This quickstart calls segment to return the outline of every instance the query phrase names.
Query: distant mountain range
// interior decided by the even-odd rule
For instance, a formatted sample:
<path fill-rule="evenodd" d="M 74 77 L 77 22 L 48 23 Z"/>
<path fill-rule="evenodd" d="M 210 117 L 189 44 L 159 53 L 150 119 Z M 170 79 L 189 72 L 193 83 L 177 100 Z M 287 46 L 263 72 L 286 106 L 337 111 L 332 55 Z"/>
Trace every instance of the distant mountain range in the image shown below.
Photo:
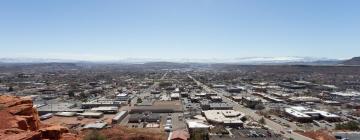
<path fill-rule="evenodd" d="M 294 57 L 249 57 L 229 59 L 215 59 L 217 58 L 209 59 L 159 59 L 149 58 L 151 59 L 146 58 L 142 59 L 143 58 L 130 58 L 118 60 L 106 61 L 91 61 L 75 60 L 53 59 L 31 58 L 0 58 L 0 63 L 54 63 L 52 62 L 59 63 L 116 63 L 131 63 L 138 64 L 156 62 L 163 62 L 186 63 L 221 63 L 240 64 L 253 65 L 270 64 L 268 65 L 274 64 L 303 65 L 360 65 L 360 57 L 355 57 L 351 59 L 347 60 L 333 59 L 324 58 L 304 57 Z"/>
<path fill-rule="evenodd" d="M 353 58 L 342 62 L 343 65 L 360 65 L 360 57 L 353 57 Z"/>

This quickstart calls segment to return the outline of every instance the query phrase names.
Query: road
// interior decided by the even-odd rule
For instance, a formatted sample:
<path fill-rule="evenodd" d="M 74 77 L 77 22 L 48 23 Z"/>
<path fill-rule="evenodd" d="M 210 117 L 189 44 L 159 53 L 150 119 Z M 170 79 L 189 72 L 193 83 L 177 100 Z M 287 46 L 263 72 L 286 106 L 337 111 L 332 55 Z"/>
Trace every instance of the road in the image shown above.
<path fill-rule="evenodd" d="M 193 81 L 197 83 L 198 86 L 202 86 L 205 91 L 210 93 L 214 92 L 219 94 L 218 95 L 222 97 L 224 101 L 232 105 L 233 105 L 234 110 L 239 111 L 243 113 L 248 116 L 249 116 L 255 120 L 258 120 L 262 118 L 264 116 L 259 116 L 261 115 L 254 113 L 256 112 L 243 106 L 235 102 L 228 98 L 223 95 L 225 93 L 217 92 L 204 84 L 198 81 L 190 75 L 187 76 L 193 80 Z M 295 132 L 289 133 L 287 132 L 288 128 L 286 128 L 279 124 L 269 119 L 265 118 L 264 118 L 266 122 L 266 125 L 272 130 L 277 133 L 284 132 L 286 133 L 282 135 L 287 138 L 292 138 L 296 140 L 312 140 L 312 139 L 299 134 Z"/>

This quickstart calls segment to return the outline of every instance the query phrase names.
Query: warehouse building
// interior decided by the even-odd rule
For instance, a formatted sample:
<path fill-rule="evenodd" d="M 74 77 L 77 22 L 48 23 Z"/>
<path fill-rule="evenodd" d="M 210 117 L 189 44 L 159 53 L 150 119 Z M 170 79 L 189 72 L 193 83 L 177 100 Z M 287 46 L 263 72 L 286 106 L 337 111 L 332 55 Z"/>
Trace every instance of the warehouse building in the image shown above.
<path fill-rule="evenodd" d="M 113 100 L 105 99 L 107 100 L 103 99 L 95 99 L 97 100 L 88 101 L 90 102 L 85 102 L 81 104 L 81 108 L 85 109 L 97 107 L 112 106 L 121 107 L 123 103 L 127 103 L 125 102 L 117 101 Z"/>
<path fill-rule="evenodd" d="M 128 111 L 122 111 L 118 113 L 113 117 L 115 118 L 112 118 L 112 124 L 116 124 L 120 122 L 128 115 Z"/>
<path fill-rule="evenodd" d="M 102 129 L 106 127 L 108 125 L 105 123 L 91 123 L 87 124 L 82 128 L 87 129 Z"/>
<path fill-rule="evenodd" d="M 91 109 L 91 111 L 97 112 L 101 112 L 110 114 L 117 113 L 119 109 L 118 107 L 114 106 L 103 106 L 101 107 L 96 107 Z"/>
<path fill-rule="evenodd" d="M 84 111 L 84 109 L 79 109 L 75 108 L 76 106 L 76 104 L 72 103 L 54 103 L 56 104 L 52 104 L 42 105 L 37 108 L 39 114 L 42 115 L 50 113 L 65 112 L 77 112 L 79 113 Z"/>
<path fill-rule="evenodd" d="M 103 117 L 103 113 L 101 112 L 83 112 L 85 113 L 80 113 L 79 115 L 84 117 L 87 118 L 102 118 Z"/>

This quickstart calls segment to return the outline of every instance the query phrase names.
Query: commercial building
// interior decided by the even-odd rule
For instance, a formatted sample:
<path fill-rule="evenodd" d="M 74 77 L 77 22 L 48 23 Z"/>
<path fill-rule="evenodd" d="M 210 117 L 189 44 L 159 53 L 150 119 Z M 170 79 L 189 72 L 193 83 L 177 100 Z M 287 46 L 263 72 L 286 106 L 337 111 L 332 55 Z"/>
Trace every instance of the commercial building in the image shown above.
<path fill-rule="evenodd" d="M 206 97 L 207 93 L 199 93 L 195 94 L 195 97 L 203 97 L 201 98 Z"/>
<path fill-rule="evenodd" d="M 349 98 L 356 97 L 360 97 L 360 92 L 354 91 L 346 91 L 344 92 L 332 92 L 328 93 L 332 96 L 343 97 L 351 97 Z"/>
<path fill-rule="evenodd" d="M 172 101 L 173 100 L 179 100 L 180 98 L 180 93 L 171 93 L 170 97 Z"/>
<path fill-rule="evenodd" d="M 127 101 L 131 98 L 130 97 L 128 93 L 121 93 L 117 95 L 116 96 L 116 100 L 119 101 Z"/>
<path fill-rule="evenodd" d="M 128 111 L 120 111 L 122 112 L 118 112 L 114 117 L 113 119 L 112 117 L 112 124 L 115 124 L 120 122 L 128 115 Z"/>
<path fill-rule="evenodd" d="M 340 120 L 340 116 L 324 111 L 312 109 L 301 106 L 292 106 L 294 107 L 286 108 L 285 109 L 285 113 L 289 116 L 297 121 L 302 122 L 309 122 L 313 120 L 317 120 L 322 119 L 329 121 L 338 121 Z"/>
<path fill-rule="evenodd" d="M 125 102 L 119 101 L 107 99 L 97 99 L 95 100 L 94 100 L 82 103 L 81 106 L 81 108 L 85 109 L 97 107 L 112 106 L 121 107 L 122 105 L 123 104 L 127 102 Z"/>
<path fill-rule="evenodd" d="M 222 88 L 222 89 L 226 88 L 226 85 L 222 84 L 213 84 L 212 87 L 215 88 Z"/>
<path fill-rule="evenodd" d="M 49 113 L 66 112 L 81 112 L 85 111 L 83 109 L 79 109 L 75 108 L 76 106 L 76 104 L 72 103 L 57 103 L 53 104 L 49 104 L 40 106 L 37 108 L 39 114 L 41 115 Z"/>
<path fill-rule="evenodd" d="M 188 128 L 190 135 L 191 136 L 195 135 L 195 134 L 200 136 L 204 138 L 208 136 L 210 126 L 204 123 L 203 121 L 199 120 L 186 120 L 186 124 Z"/>
<path fill-rule="evenodd" d="M 294 103 L 303 103 L 310 102 L 317 103 L 321 102 L 321 99 L 320 99 L 316 97 L 306 96 L 302 96 L 300 97 L 292 97 L 288 99 L 289 102 Z"/>
<path fill-rule="evenodd" d="M 220 96 L 211 96 L 210 99 L 212 102 L 222 102 L 222 97 Z"/>
<path fill-rule="evenodd" d="M 183 111 L 175 107 L 171 106 L 136 106 L 134 107 L 130 110 L 130 112 L 131 114 L 136 113 L 150 112 L 155 113 L 168 113 L 181 112 Z"/>
<path fill-rule="evenodd" d="M 103 113 L 101 112 L 83 112 L 85 113 L 80 113 L 79 115 L 84 117 L 87 118 L 102 118 L 103 117 Z"/>
<path fill-rule="evenodd" d="M 242 102 L 246 107 L 251 108 L 253 108 L 254 110 L 255 106 L 260 105 L 262 105 L 262 102 L 260 98 L 248 97 L 244 97 L 242 98 Z"/>
<path fill-rule="evenodd" d="M 106 127 L 108 125 L 105 123 L 91 123 L 87 124 L 82 128 L 87 129 L 102 129 Z"/>
<path fill-rule="evenodd" d="M 271 102 L 278 103 L 282 103 L 285 101 L 283 100 L 278 98 L 264 93 L 255 92 L 254 94 L 259 96 Z"/>
<path fill-rule="evenodd" d="M 235 86 L 237 87 L 231 87 L 227 88 L 227 91 L 231 93 L 240 93 L 240 92 L 245 90 L 245 87 L 239 86 Z"/>
<path fill-rule="evenodd" d="M 233 101 L 234 100 L 236 102 L 241 102 L 242 98 L 242 96 L 233 96 L 231 97 Z"/>
<path fill-rule="evenodd" d="M 213 110 L 232 110 L 233 108 L 233 106 L 225 102 L 222 102 L 218 103 L 209 103 L 210 109 Z"/>
<path fill-rule="evenodd" d="M 110 113 L 117 113 L 119 109 L 119 108 L 115 106 L 104 106 L 100 107 L 96 107 L 91 109 L 91 111 L 97 112 Z"/>
<path fill-rule="evenodd" d="M 59 112 L 55 114 L 56 116 L 67 117 L 71 117 L 76 115 L 76 112 Z"/>
<path fill-rule="evenodd" d="M 225 102 L 210 102 L 207 100 L 205 100 L 201 102 L 201 108 L 204 110 L 229 110 L 233 109 L 233 106 L 232 106 Z"/>
<path fill-rule="evenodd" d="M 284 83 L 280 83 L 279 86 L 283 88 L 290 89 L 304 89 L 307 87 L 304 85 L 293 84 L 289 82 L 282 82 Z"/>
<path fill-rule="evenodd" d="M 243 121 L 241 120 L 245 115 L 242 113 L 237 111 L 231 110 L 206 110 L 208 111 L 203 111 L 202 114 L 204 115 L 208 122 L 218 124 L 222 124 L 226 126 L 229 126 L 238 127 L 243 125 Z"/>

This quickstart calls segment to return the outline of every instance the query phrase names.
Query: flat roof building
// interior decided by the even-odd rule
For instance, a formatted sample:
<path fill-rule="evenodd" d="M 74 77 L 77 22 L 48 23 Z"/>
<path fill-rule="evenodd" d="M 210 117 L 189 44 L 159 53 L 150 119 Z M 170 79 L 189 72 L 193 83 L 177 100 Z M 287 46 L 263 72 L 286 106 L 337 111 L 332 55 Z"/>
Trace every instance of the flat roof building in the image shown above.
<path fill-rule="evenodd" d="M 83 109 L 79 109 L 75 108 L 76 106 L 76 104 L 72 103 L 54 103 L 56 104 L 51 104 L 43 105 L 37 108 L 39 114 L 41 115 L 49 113 L 64 112 L 81 112 L 85 111 Z"/>
<path fill-rule="evenodd" d="M 222 102 L 222 97 L 220 96 L 211 96 L 210 99 L 212 102 Z"/>
<path fill-rule="evenodd" d="M 99 118 L 103 117 L 103 113 L 101 112 L 86 112 L 78 114 L 81 116 L 84 116 L 86 118 Z"/>
<path fill-rule="evenodd" d="M 97 100 L 87 101 L 89 102 L 84 102 L 81 104 L 81 108 L 85 109 L 97 107 L 110 106 L 114 106 L 119 107 L 123 104 L 125 103 L 125 102 L 107 99 L 95 99 Z"/>
<path fill-rule="evenodd" d="M 118 112 L 114 117 L 113 119 L 112 117 L 112 124 L 115 124 L 120 122 L 128 115 L 128 111 L 120 111 L 122 112 Z"/>
<path fill-rule="evenodd" d="M 91 109 L 91 111 L 97 112 L 110 113 L 117 113 L 119 109 L 118 107 L 114 106 L 103 106 L 99 107 L 96 107 Z"/>
<path fill-rule="evenodd" d="M 321 99 L 316 97 L 306 96 L 303 96 L 299 97 L 292 97 L 288 99 L 290 102 L 295 103 L 299 103 L 312 102 L 317 103 L 321 102 Z"/>
<path fill-rule="evenodd" d="M 171 93 L 170 97 L 172 101 L 173 100 L 179 100 L 180 98 L 180 93 Z"/>
<path fill-rule="evenodd" d="M 208 121 L 212 123 L 221 124 L 228 126 L 241 126 L 243 125 L 243 121 L 240 120 L 246 115 L 238 111 L 230 110 L 208 110 L 202 112 L 205 117 L 207 120 Z"/>
<path fill-rule="evenodd" d="M 121 93 L 117 95 L 116 96 L 116 100 L 119 101 L 127 101 L 131 98 L 130 97 L 128 93 Z"/>
<path fill-rule="evenodd" d="M 260 98 L 248 97 L 244 97 L 242 98 L 242 102 L 246 107 L 250 108 L 254 108 L 253 109 L 258 105 L 262 105 L 262 102 Z"/>
<path fill-rule="evenodd" d="M 102 129 L 106 127 L 107 125 L 107 123 L 91 123 L 87 124 L 82 128 L 87 129 Z"/>
<path fill-rule="evenodd" d="M 287 114 L 294 119 L 301 122 L 308 122 L 312 120 L 316 120 L 323 119 L 329 121 L 338 121 L 340 120 L 340 116 L 325 111 L 312 109 L 301 106 L 293 106 L 289 108 L 285 108 L 285 113 Z"/>

